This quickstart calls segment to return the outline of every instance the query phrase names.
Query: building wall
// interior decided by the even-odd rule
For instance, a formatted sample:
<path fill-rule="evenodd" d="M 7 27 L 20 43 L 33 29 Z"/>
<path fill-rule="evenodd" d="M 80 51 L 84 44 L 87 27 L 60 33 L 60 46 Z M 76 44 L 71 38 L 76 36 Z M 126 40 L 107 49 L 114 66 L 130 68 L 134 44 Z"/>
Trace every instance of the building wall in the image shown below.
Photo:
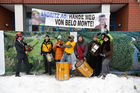
<path fill-rule="evenodd" d="M 95 4 L 100 3 L 128 3 L 129 0 L 0 0 L 0 3 L 19 3 L 30 4 L 34 4 L 32 3 L 37 4 L 93 4 L 97 3 Z"/>
<path fill-rule="evenodd" d="M 140 31 L 140 2 L 138 5 L 137 0 L 129 0 L 129 8 L 128 12 L 129 10 L 128 19 L 129 19 L 128 22 L 128 31 Z"/>
<path fill-rule="evenodd" d="M 116 31 L 140 31 L 140 2 L 138 5 L 137 0 L 129 0 L 129 1 L 128 5 L 127 5 L 119 10 L 119 11 L 116 12 L 116 23 L 115 27 Z M 120 23 L 123 25 L 120 27 L 118 27 L 119 22 Z"/>
<path fill-rule="evenodd" d="M 118 11 L 116 13 L 116 19 L 115 30 L 118 31 L 128 31 L 128 19 L 129 21 L 128 16 L 128 10 L 129 6 L 127 5 L 125 6 Z M 118 26 L 118 24 L 123 24 L 120 26 Z"/>
<path fill-rule="evenodd" d="M 13 30 L 13 12 L 10 11 L 0 6 L 0 30 Z M 6 22 L 8 25 L 8 27 L 5 26 Z"/>

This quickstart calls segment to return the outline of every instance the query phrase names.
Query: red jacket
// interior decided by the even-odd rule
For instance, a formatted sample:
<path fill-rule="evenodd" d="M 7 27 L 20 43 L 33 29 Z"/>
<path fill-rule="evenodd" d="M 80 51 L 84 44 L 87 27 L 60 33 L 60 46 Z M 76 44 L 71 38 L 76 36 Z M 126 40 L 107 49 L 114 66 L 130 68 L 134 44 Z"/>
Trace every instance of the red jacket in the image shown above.
<path fill-rule="evenodd" d="M 80 60 L 84 58 L 85 57 L 86 57 L 88 49 L 88 46 L 86 42 L 81 42 L 83 43 L 76 43 L 76 45 L 74 51 L 77 58 L 77 59 L 81 59 Z M 81 49 L 80 47 L 81 45 Z"/>

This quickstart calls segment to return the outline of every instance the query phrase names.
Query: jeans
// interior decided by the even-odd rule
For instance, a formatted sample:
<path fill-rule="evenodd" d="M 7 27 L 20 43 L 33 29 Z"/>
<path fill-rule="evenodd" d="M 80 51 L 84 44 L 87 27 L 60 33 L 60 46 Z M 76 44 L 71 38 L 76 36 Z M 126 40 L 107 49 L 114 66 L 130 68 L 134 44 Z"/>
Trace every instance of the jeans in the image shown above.
<path fill-rule="evenodd" d="M 69 62 L 71 65 L 72 62 L 71 55 L 69 55 L 65 53 L 64 53 L 61 59 L 61 62 Z"/>
<path fill-rule="evenodd" d="M 64 53 L 61 59 L 61 62 L 69 62 L 72 66 L 72 60 L 71 55 L 69 55 L 65 53 Z M 73 73 L 71 69 L 70 70 L 70 75 L 72 75 L 72 73 Z"/>
<path fill-rule="evenodd" d="M 102 63 L 102 70 L 101 75 L 104 75 L 105 76 L 110 72 L 109 65 L 110 60 L 106 59 L 104 59 Z"/>
<path fill-rule="evenodd" d="M 52 63 L 50 62 L 48 62 L 46 55 L 43 55 L 44 59 L 45 72 L 50 74 L 48 75 L 51 75 L 52 71 L 51 68 L 52 70 Z"/>

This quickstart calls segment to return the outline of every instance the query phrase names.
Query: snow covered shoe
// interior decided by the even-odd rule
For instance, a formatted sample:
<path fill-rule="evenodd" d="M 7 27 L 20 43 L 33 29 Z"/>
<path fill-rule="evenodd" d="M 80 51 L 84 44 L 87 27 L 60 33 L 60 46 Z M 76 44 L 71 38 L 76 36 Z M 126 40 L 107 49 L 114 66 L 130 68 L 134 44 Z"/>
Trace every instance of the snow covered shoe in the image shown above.
<path fill-rule="evenodd" d="M 44 73 L 43 71 L 43 74 L 47 74 L 48 72 L 49 71 L 45 71 Z"/>
<path fill-rule="evenodd" d="M 28 75 L 33 75 L 33 73 L 25 73 Z"/>
<path fill-rule="evenodd" d="M 22 77 L 18 74 L 16 74 L 15 77 Z"/>
<path fill-rule="evenodd" d="M 106 76 L 104 75 L 103 74 L 102 79 L 105 80 Z"/>

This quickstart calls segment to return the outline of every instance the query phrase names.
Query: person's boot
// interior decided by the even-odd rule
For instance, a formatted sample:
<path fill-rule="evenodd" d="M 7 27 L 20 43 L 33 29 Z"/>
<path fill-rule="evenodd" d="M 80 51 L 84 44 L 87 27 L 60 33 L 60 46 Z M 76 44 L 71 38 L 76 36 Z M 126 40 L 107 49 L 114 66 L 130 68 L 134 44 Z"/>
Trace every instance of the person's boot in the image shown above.
<path fill-rule="evenodd" d="M 79 75 L 79 71 L 77 69 L 73 71 L 74 76 L 78 76 Z"/>
<path fill-rule="evenodd" d="M 50 65 L 48 73 L 50 74 L 48 75 L 52 75 L 51 65 Z"/>
<path fill-rule="evenodd" d="M 49 72 L 44 71 L 46 72 L 43 72 L 43 74 L 47 74 Z"/>
<path fill-rule="evenodd" d="M 102 79 L 105 80 L 106 76 L 104 75 L 103 74 Z"/>
<path fill-rule="evenodd" d="M 33 75 L 33 73 L 28 72 L 25 74 L 29 75 Z"/>
<path fill-rule="evenodd" d="M 50 61 L 48 64 L 48 71 L 49 75 L 52 75 L 52 63 Z"/>
<path fill-rule="evenodd" d="M 49 71 L 49 75 L 52 75 L 51 71 L 50 73 Z"/>
<path fill-rule="evenodd" d="M 89 77 L 94 77 L 95 76 L 95 72 L 93 72 L 93 74 Z"/>
<path fill-rule="evenodd" d="M 15 74 L 15 77 L 21 77 L 20 74 Z"/>
<path fill-rule="evenodd" d="M 72 79 L 73 75 L 73 70 L 70 70 L 70 76 Z"/>
<path fill-rule="evenodd" d="M 48 73 L 50 75 L 52 75 L 52 72 L 50 67 Z"/>
<path fill-rule="evenodd" d="M 48 72 L 49 71 L 45 71 L 44 73 L 43 71 L 43 74 L 47 74 Z"/>

